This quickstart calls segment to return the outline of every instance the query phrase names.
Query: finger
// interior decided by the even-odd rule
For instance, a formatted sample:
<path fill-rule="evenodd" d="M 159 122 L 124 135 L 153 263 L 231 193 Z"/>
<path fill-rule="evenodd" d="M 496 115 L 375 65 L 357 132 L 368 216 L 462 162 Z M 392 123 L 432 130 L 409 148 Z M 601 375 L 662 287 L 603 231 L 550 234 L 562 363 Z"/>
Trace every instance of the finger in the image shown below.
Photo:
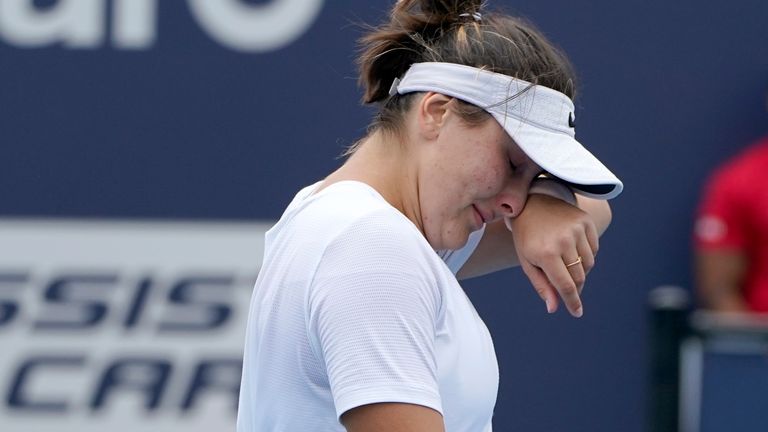
<path fill-rule="evenodd" d="M 595 226 L 593 223 L 587 223 L 585 227 L 586 238 L 592 253 L 590 254 L 594 257 L 597 255 L 599 248 L 599 235 Z"/>
<path fill-rule="evenodd" d="M 583 270 L 585 275 L 588 275 L 591 270 L 595 264 L 595 257 L 592 253 L 593 249 L 587 239 L 587 237 L 583 237 L 577 244 L 577 250 L 579 255 L 582 259 L 580 266 Z"/>
<path fill-rule="evenodd" d="M 579 286 L 579 294 L 582 294 L 586 281 L 586 277 L 594 266 L 596 259 L 592 254 L 593 249 L 585 236 L 583 239 L 578 242 L 577 248 L 578 252 L 582 258 L 582 261 L 579 266 L 583 268 L 584 279 Z"/>
<path fill-rule="evenodd" d="M 579 255 L 574 259 L 564 259 L 564 263 L 568 263 L 566 267 L 571 277 L 577 288 L 579 294 L 581 294 L 586 278 L 586 271 L 584 263 L 583 252 L 577 248 Z M 587 257 L 591 259 L 591 251 L 587 244 Z M 566 255 L 571 256 L 572 254 Z"/>
<path fill-rule="evenodd" d="M 554 286 L 550 282 L 543 271 L 539 268 L 527 262 L 523 262 L 521 265 L 524 272 L 528 277 L 537 293 L 540 297 L 545 302 L 548 313 L 554 313 L 558 308 L 559 301 L 557 292 Z"/>
<path fill-rule="evenodd" d="M 556 289 L 570 313 L 575 317 L 580 317 L 583 313 L 583 307 L 579 295 L 578 287 L 565 263 L 561 257 L 554 257 L 547 261 L 542 268 L 550 282 Z"/>

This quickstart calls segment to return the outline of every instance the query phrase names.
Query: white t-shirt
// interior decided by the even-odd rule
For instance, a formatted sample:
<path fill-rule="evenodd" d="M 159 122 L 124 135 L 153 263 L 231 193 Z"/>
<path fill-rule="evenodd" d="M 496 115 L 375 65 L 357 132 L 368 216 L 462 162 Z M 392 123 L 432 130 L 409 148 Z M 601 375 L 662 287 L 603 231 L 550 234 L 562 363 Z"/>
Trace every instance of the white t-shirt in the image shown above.
<path fill-rule="evenodd" d="M 313 195 L 316 184 L 299 192 L 276 225 L 266 233 L 264 262 L 254 289 L 248 321 L 237 425 L 238 432 L 268 432 L 345 431 L 338 418 L 350 408 L 377 402 L 401 402 L 427 406 L 442 413 L 447 432 L 489 432 L 498 388 L 498 364 L 489 331 L 454 277 L 482 237 L 482 229 L 472 234 L 466 246 L 457 251 L 436 253 L 412 222 L 390 205 L 371 186 L 355 181 L 342 181 L 329 186 Z"/>

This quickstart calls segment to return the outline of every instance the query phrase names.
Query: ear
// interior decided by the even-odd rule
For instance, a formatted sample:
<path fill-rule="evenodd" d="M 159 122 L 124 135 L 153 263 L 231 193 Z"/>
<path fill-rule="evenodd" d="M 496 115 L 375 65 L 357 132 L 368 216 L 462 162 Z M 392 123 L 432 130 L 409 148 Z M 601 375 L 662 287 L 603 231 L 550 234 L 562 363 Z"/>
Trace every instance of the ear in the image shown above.
<path fill-rule="evenodd" d="M 431 92 L 427 92 L 423 98 L 419 101 L 417 112 L 419 131 L 420 135 L 429 140 L 436 139 L 439 135 L 442 128 L 443 127 L 450 112 L 448 105 L 453 98 L 439 93 Z"/>

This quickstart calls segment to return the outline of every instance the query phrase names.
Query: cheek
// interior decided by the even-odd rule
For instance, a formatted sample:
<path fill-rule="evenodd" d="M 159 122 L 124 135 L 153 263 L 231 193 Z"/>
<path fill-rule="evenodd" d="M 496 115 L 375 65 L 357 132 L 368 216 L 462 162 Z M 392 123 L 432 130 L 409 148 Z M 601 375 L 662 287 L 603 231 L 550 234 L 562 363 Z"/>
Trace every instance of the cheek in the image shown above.
<path fill-rule="evenodd" d="M 474 190 L 485 195 L 494 195 L 500 192 L 504 185 L 505 180 L 508 175 L 506 164 L 501 163 L 497 160 L 490 160 L 475 169 L 472 175 L 472 181 L 474 185 Z"/>
<path fill-rule="evenodd" d="M 504 143 L 495 135 L 485 136 L 484 147 L 478 147 L 473 157 L 476 162 L 472 168 L 471 176 L 472 180 L 476 186 L 475 190 L 480 193 L 492 195 L 498 193 L 502 190 L 506 180 L 511 175 L 509 163 L 509 158 Z"/>

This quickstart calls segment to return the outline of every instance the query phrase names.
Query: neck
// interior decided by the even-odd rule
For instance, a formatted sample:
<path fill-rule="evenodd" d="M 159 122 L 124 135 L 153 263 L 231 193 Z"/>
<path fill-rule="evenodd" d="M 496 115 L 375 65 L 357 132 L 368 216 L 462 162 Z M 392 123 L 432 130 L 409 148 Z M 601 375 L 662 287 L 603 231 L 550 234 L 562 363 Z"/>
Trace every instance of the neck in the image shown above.
<path fill-rule="evenodd" d="M 419 230 L 423 232 L 419 202 L 418 173 L 414 163 L 416 159 L 411 148 L 396 135 L 383 132 L 379 130 L 366 137 L 355 152 L 341 167 L 326 178 L 323 187 L 341 180 L 356 180 L 367 184 L 372 187 L 391 205 L 402 213 L 417 226 Z"/>

